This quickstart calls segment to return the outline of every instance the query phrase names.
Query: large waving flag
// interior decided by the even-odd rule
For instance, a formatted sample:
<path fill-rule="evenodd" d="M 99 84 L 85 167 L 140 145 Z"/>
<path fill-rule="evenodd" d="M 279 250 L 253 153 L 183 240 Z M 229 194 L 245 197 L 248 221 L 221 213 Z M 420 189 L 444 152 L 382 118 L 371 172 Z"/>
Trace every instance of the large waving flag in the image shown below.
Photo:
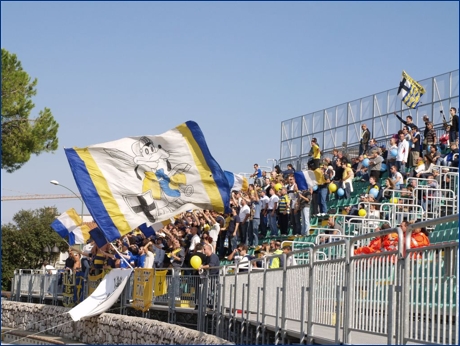
<path fill-rule="evenodd" d="M 230 190 L 231 191 L 247 191 L 249 186 L 248 179 L 242 175 L 236 174 L 233 173 L 228 171 L 224 171 L 227 179 Z"/>
<path fill-rule="evenodd" d="M 404 71 L 402 73 L 402 79 L 399 86 L 398 90 L 398 94 L 402 99 L 403 102 L 410 108 L 416 108 L 420 102 L 420 97 L 425 93 L 425 89 L 418 83 L 414 80 Z"/>
<path fill-rule="evenodd" d="M 69 241 L 69 245 L 81 244 L 85 244 L 90 237 L 89 232 L 89 228 L 87 225 L 83 224 L 81 219 L 75 209 L 71 208 L 59 216 L 56 220 L 52 222 L 51 227 L 63 238 L 68 237 Z"/>
<path fill-rule="evenodd" d="M 112 241 L 145 223 L 149 225 L 166 220 L 181 212 L 196 208 L 224 211 L 229 202 L 230 195 L 227 180 L 223 171 L 210 153 L 201 130 L 195 122 L 189 121 L 161 135 L 153 136 L 129 137 L 114 141 L 82 148 L 65 149 L 70 166 L 83 200 L 95 221 L 106 236 L 108 241 Z"/>

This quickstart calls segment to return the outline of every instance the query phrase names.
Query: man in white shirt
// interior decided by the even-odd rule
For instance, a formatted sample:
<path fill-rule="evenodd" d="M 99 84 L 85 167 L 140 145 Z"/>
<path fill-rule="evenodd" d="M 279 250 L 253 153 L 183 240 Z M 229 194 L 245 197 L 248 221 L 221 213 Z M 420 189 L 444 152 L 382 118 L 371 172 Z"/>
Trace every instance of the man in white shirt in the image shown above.
<path fill-rule="evenodd" d="M 399 133 L 399 139 L 398 150 L 396 158 L 396 166 L 398 171 L 404 176 L 406 175 L 406 164 L 408 160 L 409 150 L 409 144 L 405 138 L 405 134 L 401 131 Z"/>
<path fill-rule="evenodd" d="M 394 182 L 396 189 L 401 189 L 401 188 L 404 184 L 404 180 L 402 174 L 397 170 L 396 166 L 391 166 L 390 170 L 391 174 L 391 180 Z"/>
<path fill-rule="evenodd" d="M 241 207 L 239 213 L 240 222 L 241 234 L 241 243 L 248 245 L 248 230 L 249 222 L 248 222 L 250 215 L 250 208 L 247 203 L 245 199 L 243 199 L 245 198 L 241 199 Z"/>
<path fill-rule="evenodd" d="M 189 253 L 192 253 L 195 249 L 196 244 L 200 243 L 200 238 L 197 233 L 198 233 L 198 229 L 196 226 L 192 226 L 190 230 L 190 232 L 192 236 L 190 242 Z"/>
<path fill-rule="evenodd" d="M 260 232 L 263 238 L 266 236 L 267 228 L 267 213 L 269 198 L 266 194 L 265 190 L 261 189 L 259 192 L 259 200 L 261 208 L 260 219 Z"/>
<path fill-rule="evenodd" d="M 145 254 L 145 259 L 144 263 L 143 268 L 154 268 L 154 264 L 155 256 L 153 247 L 152 243 L 149 242 L 144 248 Z"/>
<path fill-rule="evenodd" d="M 278 234 L 277 217 L 277 210 L 278 206 L 279 198 L 272 187 L 271 187 L 269 191 L 271 195 L 268 204 L 267 214 L 269 222 L 269 226 L 271 231 L 271 236 L 277 236 Z"/>

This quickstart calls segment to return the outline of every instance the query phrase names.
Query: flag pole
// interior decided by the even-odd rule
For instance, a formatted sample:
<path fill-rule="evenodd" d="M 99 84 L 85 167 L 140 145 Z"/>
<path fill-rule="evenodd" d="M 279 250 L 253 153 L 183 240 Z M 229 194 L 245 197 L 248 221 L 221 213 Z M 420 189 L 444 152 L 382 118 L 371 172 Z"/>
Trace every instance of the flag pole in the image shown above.
<path fill-rule="evenodd" d="M 130 264 L 123 256 L 114 245 L 110 242 L 108 242 L 115 250 L 119 255 L 121 259 L 125 261 L 132 270 L 134 270 L 134 269 Z"/>

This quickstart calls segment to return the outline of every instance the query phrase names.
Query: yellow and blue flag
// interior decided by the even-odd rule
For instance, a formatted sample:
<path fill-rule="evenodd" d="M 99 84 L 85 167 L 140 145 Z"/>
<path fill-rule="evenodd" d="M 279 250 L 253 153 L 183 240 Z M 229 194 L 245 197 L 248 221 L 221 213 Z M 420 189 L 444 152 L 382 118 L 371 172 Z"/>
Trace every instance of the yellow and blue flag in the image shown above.
<path fill-rule="evenodd" d="M 402 73 L 402 79 L 399 86 L 398 90 L 398 94 L 402 99 L 403 102 L 410 108 L 416 109 L 419 104 L 421 96 L 425 93 L 425 89 L 417 82 L 410 77 L 404 70 Z"/>
<path fill-rule="evenodd" d="M 249 186 L 248 179 L 242 175 L 233 173 L 228 171 L 224 171 L 228 184 L 230 191 L 247 191 Z"/>
<path fill-rule="evenodd" d="M 82 148 L 64 149 L 82 198 L 98 226 L 104 232 L 108 241 L 112 241 L 145 223 L 149 226 L 168 219 L 184 211 L 195 208 L 210 209 L 223 212 L 229 203 L 230 193 L 224 172 L 209 151 L 202 131 L 194 121 L 188 121 L 161 135 L 136 137 L 129 137 L 114 141 Z"/>
<path fill-rule="evenodd" d="M 73 207 L 60 215 L 56 220 L 52 222 L 51 227 L 63 238 L 68 237 L 69 241 L 69 245 L 80 244 L 85 244 L 90 237 L 89 232 L 89 228 L 87 225 L 83 224 L 82 220 Z"/>

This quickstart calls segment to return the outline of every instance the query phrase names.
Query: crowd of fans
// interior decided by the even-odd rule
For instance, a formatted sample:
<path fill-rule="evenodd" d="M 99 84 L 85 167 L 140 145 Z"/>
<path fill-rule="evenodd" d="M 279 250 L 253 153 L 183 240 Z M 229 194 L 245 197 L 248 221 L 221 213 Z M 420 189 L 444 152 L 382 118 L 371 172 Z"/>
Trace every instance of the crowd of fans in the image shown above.
<path fill-rule="evenodd" d="M 201 269 L 213 270 L 214 275 L 221 260 L 236 261 L 241 271 L 248 270 L 248 265 L 252 259 L 261 259 L 253 262 L 254 267 L 268 266 L 273 269 L 284 265 L 283 256 L 273 257 L 292 251 L 290 244 L 282 247 L 279 238 L 291 234 L 295 237 L 309 235 L 311 218 L 325 216 L 332 213 L 328 208 L 328 202 L 332 199 L 351 199 L 355 181 L 369 182 L 367 193 L 361 195 L 358 204 L 346 205 L 342 212 L 350 216 L 358 216 L 364 202 L 368 218 L 382 219 L 379 210 L 379 203 L 389 199 L 395 190 L 401 191 L 401 196 L 412 195 L 421 178 L 425 178 L 430 189 L 435 190 L 446 185 L 447 181 L 442 181 L 439 168 L 448 170 L 458 168 L 458 116 L 453 106 L 450 110 L 450 122 L 445 124 L 445 134 L 438 138 L 428 117 L 424 116 L 425 128 L 422 134 L 410 115 L 404 120 L 395 113 L 397 119 L 403 123 L 403 128 L 389 140 L 389 146 L 377 144 L 365 123 L 361 125 L 362 132 L 358 156 L 352 158 L 340 150 L 334 149 L 331 155 L 323 155 L 317 140 L 313 138 L 311 142 L 311 159 L 308 164 L 308 169 L 314 172 L 316 184 L 300 191 L 295 180 L 295 169 L 290 163 L 284 171 L 278 165 L 270 172 L 262 171 L 257 164 L 254 165 L 253 182 L 246 191 L 232 191 L 230 213 L 223 214 L 210 210 L 192 210 L 177 215 L 173 221 L 151 237 L 145 237 L 141 231 L 136 230 L 114 242 L 99 248 L 91 239 L 82 251 L 69 248 L 69 259 L 65 262 L 66 270 L 79 271 L 96 275 L 108 268 L 191 268 L 190 259 L 197 254 L 202 260 Z M 377 252 L 393 249 L 398 236 L 393 235 L 378 236 L 368 245 L 356 250 L 356 254 Z M 413 232 L 414 246 L 425 246 L 429 243 L 425 228 Z M 336 232 L 341 227 L 329 216 L 328 227 Z M 428 201 L 423 198 L 414 198 L 426 210 Z M 390 228 L 389 224 L 376 224 L 375 230 Z M 259 239 L 271 236 L 271 240 L 259 246 Z M 288 256 L 289 265 L 295 265 L 294 257 Z M 402 221 L 399 226 L 404 230 L 408 221 Z M 271 256 L 268 261 L 261 260 L 266 256 Z M 332 184 L 336 186 L 335 190 L 329 188 Z M 387 172 L 389 177 L 382 178 Z"/>

